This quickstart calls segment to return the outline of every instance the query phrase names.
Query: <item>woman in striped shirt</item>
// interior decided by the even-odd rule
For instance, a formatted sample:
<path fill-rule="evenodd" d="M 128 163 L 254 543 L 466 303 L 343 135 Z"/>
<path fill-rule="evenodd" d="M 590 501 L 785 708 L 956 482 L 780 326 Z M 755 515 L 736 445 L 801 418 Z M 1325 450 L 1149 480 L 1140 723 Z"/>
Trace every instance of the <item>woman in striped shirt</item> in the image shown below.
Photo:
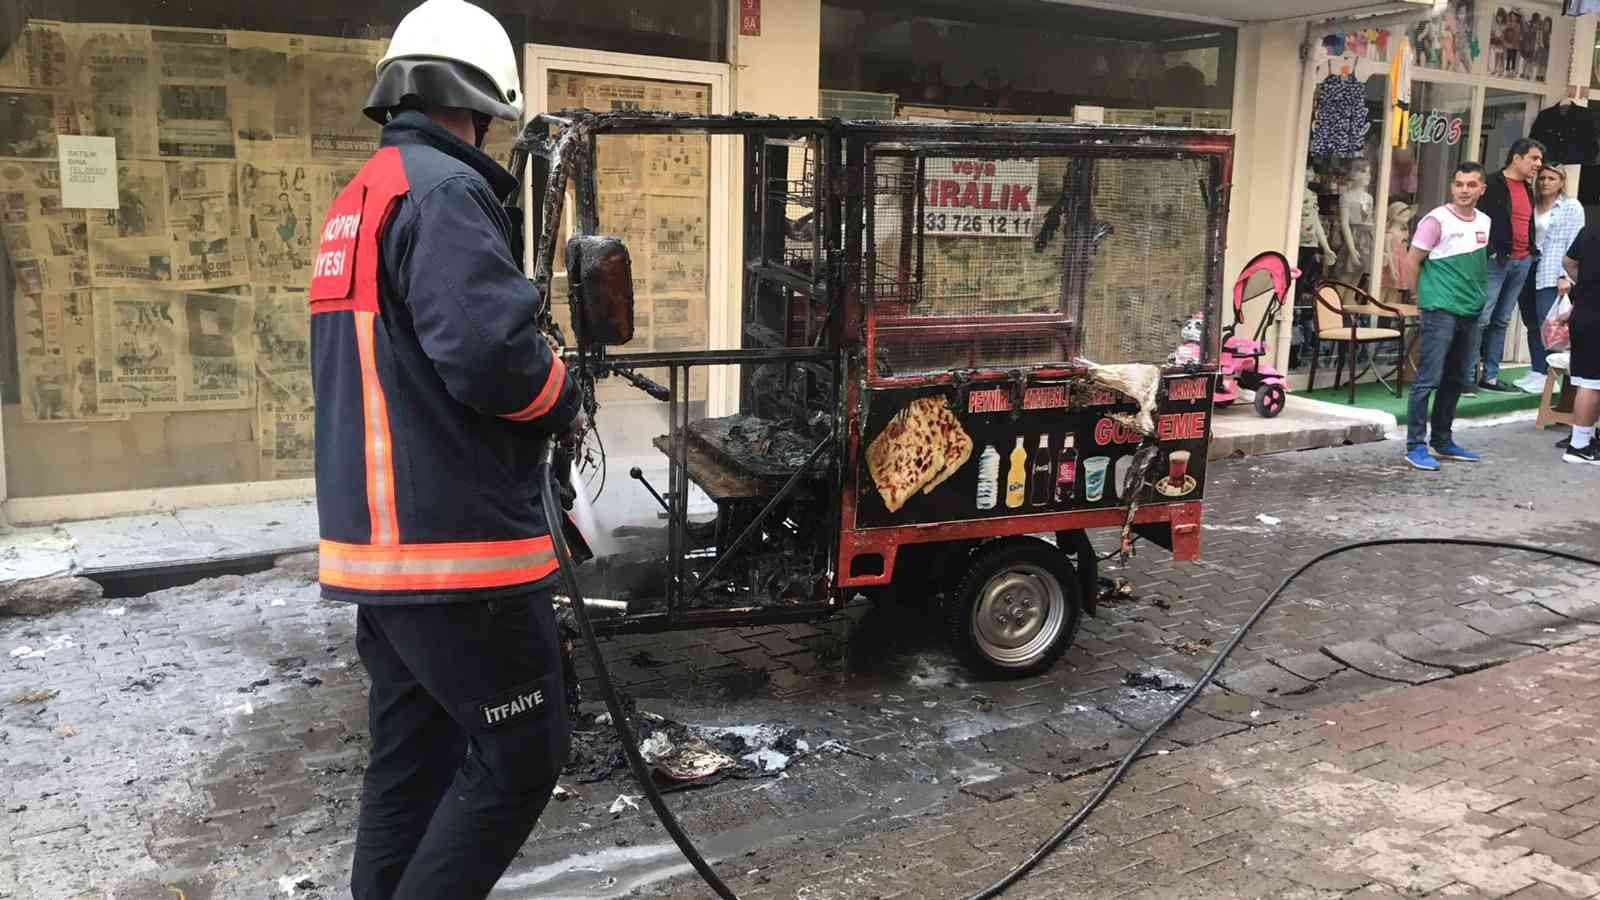
<path fill-rule="evenodd" d="M 1528 329 L 1531 372 L 1515 382 L 1516 387 L 1531 393 L 1542 393 L 1547 373 L 1546 353 L 1539 330 L 1545 316 L 1559 297 L 1568 293 L 1571 283 L 1561 262 L 1585 223 L 1584 207 L 1576 200 L 1565 195 L 1566 178 L 1563 168 L 1545 165 L 1538 175 L 1534 216 L 1537 245 L 1540 253 L 1535 274 L 1535 321 Z"/>

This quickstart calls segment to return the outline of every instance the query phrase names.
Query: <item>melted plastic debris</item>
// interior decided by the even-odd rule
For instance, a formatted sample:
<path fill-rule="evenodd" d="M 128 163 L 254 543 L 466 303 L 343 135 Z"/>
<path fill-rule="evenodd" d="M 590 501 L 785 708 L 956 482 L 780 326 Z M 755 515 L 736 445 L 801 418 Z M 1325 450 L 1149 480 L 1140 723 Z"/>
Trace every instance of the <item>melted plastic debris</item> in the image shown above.
<path fill-rule="evenodd" d="M 1109 365 L 1090 365 L 1089 378 L 1094 382 L 1128 397 L 1139 404 L 1138 414 L 1113 413 L 1111 418 L 1148 436 L 1155 434 L 1154 412 L 1156 408 L 1161 377 L 1161 369 L 1154 365 L 1138 363 Z"/>
<path fill-rule="evenodd" d="M 639 751 L 664 789 L 708 785 L 727 777 L 756 778 L 774 775 L 812 751 L 801 730 L 775 723 L 729 726 L 682 724 L 642 710 L 628 711 L 640 740 Z M 580 783 L 593 783 L 607 780 L 628 767 L 609 714 L 602 714 L 578 717 L 574 722 L 572 754 L 562 774 Z"/>

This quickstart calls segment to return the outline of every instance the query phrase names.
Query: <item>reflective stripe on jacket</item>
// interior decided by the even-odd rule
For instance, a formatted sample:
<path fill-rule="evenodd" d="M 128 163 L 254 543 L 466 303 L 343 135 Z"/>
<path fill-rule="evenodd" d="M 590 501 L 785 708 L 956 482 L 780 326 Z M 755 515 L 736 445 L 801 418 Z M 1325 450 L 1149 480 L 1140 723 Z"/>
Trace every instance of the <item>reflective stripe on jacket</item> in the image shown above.
<path fill-rule="evenodd" d="M 411 603 L 459 600 L 508 589 L 523 590 L 552 576 L 556 566 L 535 475 L 540 437 L 567 429 L 578 409 L 578 389 L 535 325 L 539 295 L 515 262 L 511 222 L 499 200 L 516 186 L 504 169 L 418 112 L 404 112 L 384 127 L 380 149 L 336 198 L 325 220 L 310 287 L 316 419 L 316 474 L 321 540 L 320 576 L 325 597 L 371 603 Z"/>

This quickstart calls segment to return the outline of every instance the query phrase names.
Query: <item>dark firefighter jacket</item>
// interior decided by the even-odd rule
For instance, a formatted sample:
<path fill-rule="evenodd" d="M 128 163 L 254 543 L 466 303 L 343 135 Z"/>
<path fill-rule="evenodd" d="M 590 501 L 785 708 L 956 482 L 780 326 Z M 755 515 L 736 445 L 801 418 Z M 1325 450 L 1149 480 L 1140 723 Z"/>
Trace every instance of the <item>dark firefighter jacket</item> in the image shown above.
<path fill-rule="evenodd" d="M 379 150 L 334 201 L 324 224 L 310 287 L 316 428 L 316 484 L 320 523 L 320 579 L 325 597 L 359 602 L 396 604 L 451 601 L 537 585 L 556 571 L 536 477 L 539 438 L 568 428 L 579 407 L 579 391 L 534 324 L 539 294 L 514 260 L 511 223 L 500 202 L 516 185 L 506 170 L 420 113 L 408 110 L 384 127 Z"/>

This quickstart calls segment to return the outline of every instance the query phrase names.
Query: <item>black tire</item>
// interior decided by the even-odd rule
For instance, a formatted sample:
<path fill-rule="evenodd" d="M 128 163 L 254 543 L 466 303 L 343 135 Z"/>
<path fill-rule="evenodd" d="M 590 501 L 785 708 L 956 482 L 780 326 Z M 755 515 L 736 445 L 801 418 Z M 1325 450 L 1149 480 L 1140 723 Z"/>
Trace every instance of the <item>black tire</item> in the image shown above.
<path fill-rule="evenodd" d="M 972 668 L 985 674 L 1005 678 L 1018 678 L 1038 674 L 1050 668 L 1070 646 L 1080 621 L 1082 605 L 1076 572 L 1064 551 L 1041 540 L 1030 538 L 1009 538 L 986 545 L 975 554 L 948 609 L 948 629 L 956 651 Z"/>
<path fill-rule="evenodd" d="M 1255 409 L 1260 416 L 1266 418 L 1274 418 L 1282 412 L 1286 405 L 1286 393 L 1282 385 L 1276 384 L 1267 384 L 1256 390 L 1254 402 Z"/>

